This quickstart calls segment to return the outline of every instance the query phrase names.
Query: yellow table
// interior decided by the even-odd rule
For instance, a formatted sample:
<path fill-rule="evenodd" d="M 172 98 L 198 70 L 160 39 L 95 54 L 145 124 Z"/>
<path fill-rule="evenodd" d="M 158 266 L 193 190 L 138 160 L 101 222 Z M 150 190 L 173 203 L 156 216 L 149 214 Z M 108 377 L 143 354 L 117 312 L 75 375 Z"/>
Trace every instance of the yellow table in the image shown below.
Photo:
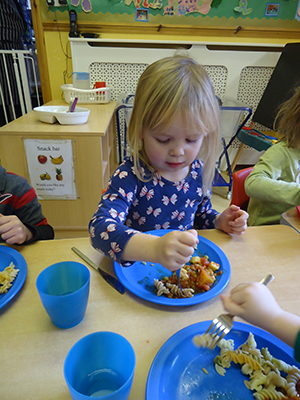
<path fill-rule="evenodd" d="M 300 232 L 300 216 L 296 208 L 291 210 L 290 210 L 282 214 L 281 217 L 280 223 L 291 227 L 295 229 L 299 234 Z"/>
<path fill-rule="evenodd" d="M 210 320 L 223 311 L 220 299 L 215 298 L 205 303 L 184 308 L 162 306 L 147 302 L 136 297 L 127 291 L 122 296 L 105 282 L 96 271 L 91 270 L 91 286 L 89 302 L 84 320 L 77 326 L 68 330 L 60 330 L 53 325 L 41 304 L 35 285 L 36 278 L 43 269 L 56 262 L 65 260 L 82 261 L 70 249 L 74 245 L 109 272 L 113 273 L 112 262 L 98 253 L 91 247 L 87 238 L 76 238 L 39 242 L 28 246 L 17 247 L 28 263 L 28 274 L 24 286 L 17 297 L 0 315 L 0 328 L 1 358 L 0 367 L 1 387 L 0 400 L 71 400 L 63 375 L 63 365 L 65 357 L 72 345 L 85 335 L 97 331 L 105 330 L 117 332 L 127 338 L 135 349 L 137 361 L 133 385 L 129 400 L 144 400 L 148 372 L 154 357 L 163 344 L 177 331 L 196 322 Z M 229 293 L 232 288 L 239 283 L 247 281 L 259 281 L 270 272 L 276 277 L 269 287 L 283 308 L 299 315 L 299 292 L 300 268 L 299 235 L 291 228 L 281 225 L 270 226 L 251 227 L 241 236 L 231 236 L 217 230 L 201 231 L 201 235 L 217 244 L 226 254 L 231 264 L 232 272 L 231 279 L 224 293 Z"/>
<path fill-rule="evenodd" d="M 16 173 L 29 179 L 26 155 L 23 139 L 62 140 L 71 140 L 73 149 L 75 180 L 77 195 L 77 200 L 55 199 L 40 200 L 43 212 L 54 229 L 56 238 L 88 236 L 87 225 L 96 208 L 102 194 L 102 190 L 106 187 L 108 179 L 117 166 L 116 157 L 114 113 L 116 102 L 112 101 L 106 104 L 84 104 L 80 106 L 90 109 L 89 119 L 86 124 L 72 125 L 49 124 L 39 121 L 35 111 L 31 112 L 0 128 L 0 163 L 8 171 Z M 53 100 L 46 105 L 68 105 L 62 100 Z"/>

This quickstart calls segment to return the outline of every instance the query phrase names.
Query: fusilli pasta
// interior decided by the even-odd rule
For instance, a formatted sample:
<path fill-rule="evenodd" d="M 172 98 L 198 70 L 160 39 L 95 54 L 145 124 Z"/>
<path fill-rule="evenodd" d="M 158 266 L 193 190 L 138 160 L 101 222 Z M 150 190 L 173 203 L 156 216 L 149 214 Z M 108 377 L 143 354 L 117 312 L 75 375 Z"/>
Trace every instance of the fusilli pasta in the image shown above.
<path fill-rule="evenodd" d="M 258 400 L 274 400 L 287 399 L 286 395 L 284 393 L 280 392 L 277 391 L 274 385 L 272 387 L 263 389 L 253 394 L 254 398 Z"/>
<path fill-rule="evenodd" d="M 228 340 L 223 339 L 217 344 L 220 349 L 220 354 L 215 357 L 214 361 L 216 372 L 223 376 L 225 375 L 226 369 L 230 368 L 232 362 L 241 365 L 241 372 L 249 377 L 249 380 L 244 380 L 246 388 L 252 391 L 253 395 L 256 400 L 262 400 L 299 399 L 299 394 L 297 390 L 297 385 L 300 380 L 300 370 L 295 366 L 290 365 L 283 361 L 277 359 L 272 356 L 267 348 L 258 349 L 254 336 L 251 332 L 246 342 L 234 350 L 234 343 L 232 339 Z M 212 339 L 206 334 L 201 335 L 196 335 L 193 339 L 193 343 L 198 347 L 210 347 Z"/>
<path fill-rule="evenodd" d="M 197 335 L 193 338 L 193 342 L 196 347 L 205 347 L 209 348 L 211 345 L 213 341 L 212 336 L 209 334 L 204 334 L 202 335 Z"/>
<path fill-rule="evenodd" d="M 15 269 L 15 266 L 12 261 L 9 266 L 4 269 L 4 271 L 0 272 L 0 294 L 7 293 L 8 289 L 12 286 L 12 283 L 16 277 L 19 271 L 19 269 Z"/>
<path fill-rule="evenodd" d="M 208 256 L 201 257 L 197 256 L 191 258 L 190 263 L 180 269 L 180 281 L 182 289 L 180 291 L 178 278 L 175 272 L 169 277 L 165 277 L 160 280 L 154 279 L 154 287 L 156 288 L 158 296 L 164 295 L 169 298 L 180 298 L 193 297 L 195 293 L 201 293 L 210 290 L 216 279 L 217 275 L 222 273 L 222 271 L 218 271 L 221 265 L 209 260 Z"/>
<path fill-rule="evenodd" d="M 154 285 L 157 291 L 157 296 L 161 296 L 162 294 L 166 294 L 170 293 L 169 289 L 165 286 L 163 282 L 162 282 L 157 279 L 154 280 Z"/>

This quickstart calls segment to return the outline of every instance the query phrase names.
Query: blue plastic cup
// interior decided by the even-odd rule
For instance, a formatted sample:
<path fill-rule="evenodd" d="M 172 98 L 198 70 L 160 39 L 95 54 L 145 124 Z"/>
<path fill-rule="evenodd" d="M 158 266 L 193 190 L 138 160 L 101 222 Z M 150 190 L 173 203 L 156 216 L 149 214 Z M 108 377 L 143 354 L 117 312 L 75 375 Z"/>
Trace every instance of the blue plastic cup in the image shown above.
<path fill-rule="evenodd" d="M 103 331 L 90 334 L 82 338 L 71 348 L 66 357 L 64 364 L 64 374 L 66 382 L 73 400 L 86 400 L 91 398 L 101 400 L 127 400 L 129 396 L 133 380 L 136 359 L 133 348 L 129 342 L 122 336 L 116 333 Z"/>
<path fill-rule="evenodd" d="M 52 265 L 43 270 L 39 275 L 36 281 L 36 286 L 42 303 L 46 311 L 54 324 L 59 328 L 65 329 L 74 327 L 82 321 L 84 317 L 88 301 L 90 280 L 90 273 L 87 267 L 80 263 L 71 261 L 64 261 Z"/>

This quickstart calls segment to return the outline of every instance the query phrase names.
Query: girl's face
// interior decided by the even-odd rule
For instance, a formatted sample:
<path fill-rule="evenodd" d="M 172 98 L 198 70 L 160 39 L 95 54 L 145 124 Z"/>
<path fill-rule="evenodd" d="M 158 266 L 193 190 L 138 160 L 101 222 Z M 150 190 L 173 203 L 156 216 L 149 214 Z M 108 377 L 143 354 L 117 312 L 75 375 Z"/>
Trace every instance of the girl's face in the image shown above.
<path fill-rule="evenodd" d="M 168 128 L 164 129 L 158 127 L 152 130 L 145 129 L 142 135 L 145 151 L 150 162 L 153 167 L 161 176 L 170 181 L 175 182 L 185 179 L 189 173 L 191 163 L 194 161 L 198 154 L 203 140 L 203 134 L 191 132 L 186 129 L 186 124 L 180 113 Z"/>

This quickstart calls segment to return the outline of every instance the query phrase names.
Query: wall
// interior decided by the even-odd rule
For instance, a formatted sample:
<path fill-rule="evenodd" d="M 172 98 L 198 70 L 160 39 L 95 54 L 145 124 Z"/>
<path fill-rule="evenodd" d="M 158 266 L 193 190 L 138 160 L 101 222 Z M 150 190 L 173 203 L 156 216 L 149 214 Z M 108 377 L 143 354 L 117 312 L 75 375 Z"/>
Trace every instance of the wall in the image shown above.
<path fill-rule="evenodd" d="M 64 83 L 72 83 L 71 76 L 73 68 L 78 71 L 89 71 L 89 67 L 92 62 L 107 63 L 152 63 L 155 59 L 174 53 L 174 49 L 139 49 L 138 46 L 142 44 L 160 43 L 187 44 L 192 45 L 191 50 L 192 56 L 197 59 L 200 63 L 208 65 L 224 65 L 228 70 L 228 78 L 226 86 L 226 94 L 246 103 L 254 110 L 258 103 L 267 83 L 266 77 L 261 75 L 261 82 L 257 79 L 254 87 L 253 82 L 256 77 L 255 67 L 262 67 L 263 73 L 271 74 L 273 69 L 277 62 L 286 41 L 282 39 L 258 39 L 255 44 L 248 38 L 226 38 L 226 42 L 221 42 L 215 38 L 203 36 L 202 41 L 196 42 L 194 37 L 186 36 L 183 40 L 165 35 L 163 40 L 158 41 L 156 35 L 146 35 L 140 36 L 136 39 L 130 39 L 132 34 L 124 34 L 121 40 L 119 35 L 102 34 L 100 39 L 93 39 L 88 42 L 104 44 L 104 47 L 85 48 L 86 40 L 82 39 L 69 39 L 67 32 L 58 32 L 52 31 L 45 34 L 48 56 L 51 87 L 53 99 L 61 98 L 62 93 L 60 86 Z M 239 162 L 243 164 L 251 164 L 256 163 L 260 154 L 246 147 Z M 244 76 L 244 87 L 240 88 L 239 83 L 241 72 L 249 66 L 254 68 L 252 75 Z M 71 57 L 70 42 L 75 44 L 77 40 L 84 46 L 77 51 L 73 60 L 66 57 Z M 229 154 L 232 161 L 240 144 L 235 141 L 231 147 Z M 121 43 L 133 43 L 136 48 L 115 48 L 111 45 Z M 111 86 L 118 86 L 118 75 Z M 211 44 L 214 50 L 208 50 L 206 44 Z M 249 91 L 249 96 L 244 97 Z M 258 125 L 257 129 L 262 129 Z M 124 81 L 122 83 L 125 88 Z"/>
<path fill-rule="evenodd" d="M 144 26 L 150 24 L 160 24 L 164 27 L 169 26 L 180 26 L 218 28 L 219 27 L 225 28 L 232 27 L 250 28 L 283 29 L 289 30 L 294 29 L 299 29 L 298 2 L 294 1 L 278 0 L 272 2 L 265 0 L 244 0 L 243 3 L 239 0 L 152 0 L 154 1 L 143 0 L 68 0 L 68 5 L 64 7 L 49 7 L 48 17 L 51 12 L 53 13 L 60 14 L 59 19 L 68 19 L 68 10 L 73 9 L 77 12 L 79 21 L 95 21 L 99 23 L 111 23 L 144 24 Z M 274 6 L 277 6 L 278 12 L 274 12 Z M 274 5 L 270 10 L 270 4 Z"/>
<path fill-rule="evenodd" d="M 61 92 L 60 86 L 65 83 L 72 83 L 71 77 L 72 69 L 72 64 L 71 57 L 70 59 L 66 57 L 67 51 L 70 57 L 70 47 L 68 40 L 68 36 L 69 37 L 67 32 L 61 32 L 60 34 L 57 32 L 45 32 L 45 44 L 46 48 L 49 71 L 49 78 L 50 82 L 51 94 L 52 99 L 60 99 L 62 91 Z"/>
<path fill-rule="evenodd" d="M 139 22 L 134 20 L 134 2 L 110 0 L 92 1 L 95 12 L 88 13 L 82 12 L 82 2 L 78 2 L 78 7 L 73 7 L 70 0 L 68 7 L 49 8 L 44 0 L 31 0 L 32 4 L 39 8 L 44 39 L 40 46 L 45 45 L 45 52 L 49 69 L 50 95 L 52 99 L 59 98 L 61 94 L 60 86 L 64 83 L 71 83 L 72 64 L 70 58 L 70 49 L 68 41 L 69 25 L 68 9 L 76 9 L 78 13 L 78 26 L 80 32 L 95 33 L 99 34 L 102 39 L 129 39 L 177 41 L 181 40 L 217 43 L 238 44 L 244 43 L 257 44 L 283 45 L 290 42 L 300 42 L 300 22 L 296 20 L 272 18 L 257 19 L 237 13 L 232 17 L 228 18 L 220 16 L 211 18 L 209 14 L 205 16 L 193 13 L 183 17 L 176 17 L 162 16 L 160 11 L 149 8 L 149 22 Z M 250 5 L 254 8 L 254 12 L 258 12 L 256 7 L 264 7 L 268 0 L 252 0 Z M 294 1 L 279 0 L 275 3 L 281 3 L 281 7 L 293 7 L 293 12 L 298 4 Z M 228 1 L 223 0 L 217 11 L 210 9 L 215 13 L 222 13 L 222 7 L 228 7 Z M 129 8 L 123 5 L 123 14 L 119 12 L 122 3 L 131 3 Z M 232 7 L 239 4 L 238 0 L 229 1 Z M 99 10 L 107 11 L 108 6 L 114 12 L 99 12 Z M 167 3 L 167 0 L 163 0 L 162 4 Z M 177 0 L 173 4 L 179 4 Z"/>

